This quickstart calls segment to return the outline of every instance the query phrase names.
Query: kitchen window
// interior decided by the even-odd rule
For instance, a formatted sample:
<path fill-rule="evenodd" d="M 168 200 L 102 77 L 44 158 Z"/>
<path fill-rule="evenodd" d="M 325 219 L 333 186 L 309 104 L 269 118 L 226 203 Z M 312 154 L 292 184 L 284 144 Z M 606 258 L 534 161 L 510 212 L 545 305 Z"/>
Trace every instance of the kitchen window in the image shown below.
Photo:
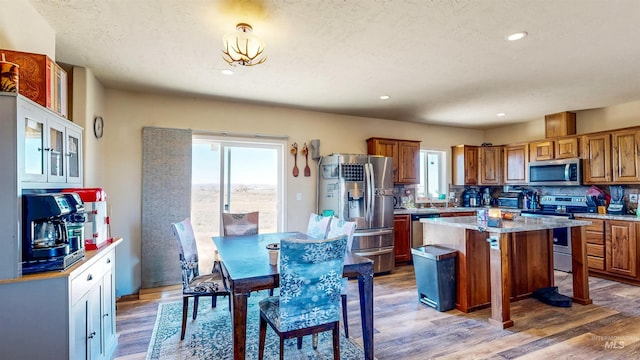
<path fill-rule="evenodd" d="M 420 150 L 420 182 L 416 190 L 418 195 L 437 199 L 441 195 L 446 193 L 446 180 L 445 151 L 429 150 Z"/>

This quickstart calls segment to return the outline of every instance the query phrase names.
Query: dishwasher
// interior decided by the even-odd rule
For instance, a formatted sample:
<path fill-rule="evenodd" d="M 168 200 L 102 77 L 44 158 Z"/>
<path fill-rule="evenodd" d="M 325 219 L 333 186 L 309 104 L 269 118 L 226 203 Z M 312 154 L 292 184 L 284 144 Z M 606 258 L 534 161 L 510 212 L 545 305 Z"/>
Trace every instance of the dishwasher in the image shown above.
<path fill-rule="evenodd" d="M 410 236 L 411 240 L 411 247 L 416 248 L 424 245 L 423 242 L 423 225 L 420 221 L 421 218 L 435 218 L 440 217 L 439 213 L 433 212 L 427 212 L 423 213 L 411 213 L 411 232 Z"/>

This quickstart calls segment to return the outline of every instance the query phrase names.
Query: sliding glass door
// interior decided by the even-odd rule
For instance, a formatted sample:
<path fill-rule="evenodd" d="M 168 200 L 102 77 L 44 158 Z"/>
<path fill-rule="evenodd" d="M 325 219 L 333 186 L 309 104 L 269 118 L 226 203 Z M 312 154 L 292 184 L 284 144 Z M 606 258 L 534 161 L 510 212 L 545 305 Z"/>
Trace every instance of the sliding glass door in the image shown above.
<path fill-rule="evenodd" d="M 276 232 L 284 229 L 284 214 L 283 210 L 284 194 L 284 151 L 286 144 L 285 140 L 246 139 L 198 135 L 193 137 L 192 156 L 193 165 L 192 176 L 191 217 L 202 265 L 202 271 L 210 271 L 213 258 L 214 247 L 211 237 L 222 235 L 221 213 L 239 213 L 259 211 L 259 233 Z"/>

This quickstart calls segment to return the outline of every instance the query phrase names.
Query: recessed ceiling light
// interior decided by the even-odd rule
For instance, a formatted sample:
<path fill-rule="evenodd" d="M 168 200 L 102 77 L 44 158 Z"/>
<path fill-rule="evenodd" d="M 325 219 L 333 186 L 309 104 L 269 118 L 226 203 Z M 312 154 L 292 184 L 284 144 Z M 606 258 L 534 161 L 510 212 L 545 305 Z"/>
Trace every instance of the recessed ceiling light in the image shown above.
<path fill-rule="evenodd" d="M 224 69 L 226 70 L 222 70 L 221 73 L 225 75 L 232 75 L 234 74 L 232 70 Z"/>
<path fill-rule="evenodd" d="M 379 97 L 381 100 L 386 100 L 390 99 L 390 96 L 386 95 L 383 95 Z"/>
<path fill-rule="evenodd" d="M 503 113 L 497 113 L 496 116 L 501 117 L 505 116 L 507 114 Z"/>
<path fill-rule="evenodd" d="M 524 32 L 518 32 L 507 36 L 506 39 L 510 41 L 516 41 L 522 39 L 528 35 L 528 33 L 523 31 Z"/>

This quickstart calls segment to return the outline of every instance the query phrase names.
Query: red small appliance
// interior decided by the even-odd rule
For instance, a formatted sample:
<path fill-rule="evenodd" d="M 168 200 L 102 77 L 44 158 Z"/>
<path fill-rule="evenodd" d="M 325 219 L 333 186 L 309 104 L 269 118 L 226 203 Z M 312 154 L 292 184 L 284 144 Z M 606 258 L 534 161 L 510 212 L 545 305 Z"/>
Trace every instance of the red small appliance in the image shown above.
<path fill-rule="evenodd" d="M 78 194 L 83 202 L 85 207 L 86 220 L 84 227 L 85 238 L 84 242 L 86 250 L 95 250 L 113 241 L 110 236 L 109 227 L 110 220 L 107 211 L 107 196 L 105 191 L 101 188 L 76 188 L 74 189 L 66 189 L 62 192 L 73 192 Z"/>

